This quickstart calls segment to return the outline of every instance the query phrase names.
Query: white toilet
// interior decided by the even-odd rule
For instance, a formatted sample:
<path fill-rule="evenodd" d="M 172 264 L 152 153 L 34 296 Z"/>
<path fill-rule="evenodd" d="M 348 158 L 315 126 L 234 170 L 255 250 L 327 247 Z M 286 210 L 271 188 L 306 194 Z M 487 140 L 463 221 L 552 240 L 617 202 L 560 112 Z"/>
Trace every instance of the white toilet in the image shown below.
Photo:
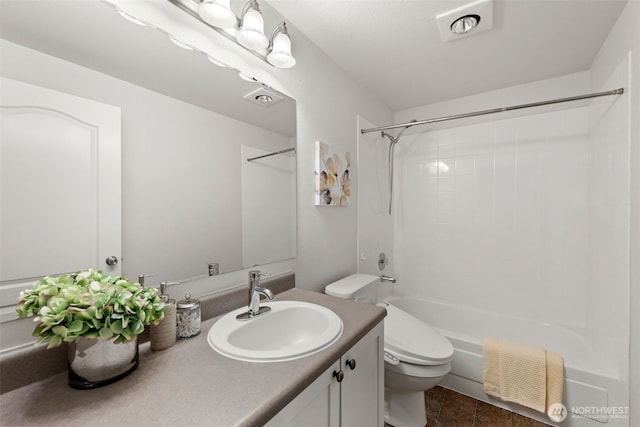
<path fill-rule="evenodd" d="M 385 379 L 385 422 L 397 427 L 424 427 L 426 422 L 424 391 L 436 386 L 450 370 L 450 364 L 454 350 L 452 344 L 443 336 L 425 323 L 394 306 L 383 301 L 377 304 L 386 308 L 387 314 L 384 321 Z M 380 277 L 368 274 L 354 274 L 325 286 L 325 293 L 340 298 L 375 304 L 377 300 Z"/>

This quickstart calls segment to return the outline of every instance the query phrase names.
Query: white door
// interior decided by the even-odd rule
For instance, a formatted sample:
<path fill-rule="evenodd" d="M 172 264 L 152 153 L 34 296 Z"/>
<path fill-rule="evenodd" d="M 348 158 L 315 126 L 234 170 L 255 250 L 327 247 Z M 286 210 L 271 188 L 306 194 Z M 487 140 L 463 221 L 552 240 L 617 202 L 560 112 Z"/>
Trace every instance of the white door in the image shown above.
<path fill-rule="evenodd" d="M 120 274 L 121 240 L 121 108 L 1 77 L 0 84 L 0 302 L 3 321 L 14 318 L 13 308 L 20 291 L 45 275 L 56 275 L 91 268 L 101 269 L 109 274 Z M 114 256 L 118 264 L 108 266 L 106 259 Z"/>

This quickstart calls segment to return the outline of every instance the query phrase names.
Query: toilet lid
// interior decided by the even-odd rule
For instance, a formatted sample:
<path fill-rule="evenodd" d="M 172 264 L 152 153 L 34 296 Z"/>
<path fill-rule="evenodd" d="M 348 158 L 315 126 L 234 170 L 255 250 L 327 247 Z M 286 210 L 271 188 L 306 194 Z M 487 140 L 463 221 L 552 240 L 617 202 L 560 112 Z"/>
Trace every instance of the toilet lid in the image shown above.
<path fill-rule="evenodd" d="M 438 365 L 446 363 L 452 359 L 454 350 L 452 344 L 443 336 L 424 322 L 394 306 L 385 304 L 387 315 L 384 320 L 384 343 L 385 350 L 397 356 L 401 361 L 421 365 Z"/>

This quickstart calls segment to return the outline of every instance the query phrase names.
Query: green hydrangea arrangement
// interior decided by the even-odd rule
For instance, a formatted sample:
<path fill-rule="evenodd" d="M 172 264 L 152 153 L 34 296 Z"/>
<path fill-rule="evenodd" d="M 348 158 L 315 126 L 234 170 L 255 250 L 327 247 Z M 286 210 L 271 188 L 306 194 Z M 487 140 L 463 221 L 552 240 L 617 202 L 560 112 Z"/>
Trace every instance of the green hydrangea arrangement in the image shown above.
<path fill-rule="evenodd" d="M 90 270 L 54 277 L 47 276 L 35 282 L 32 288 L 21 292 L 16 309 L 18 317 L 35 316 L 34 320 L 37 324 L 33 332 L 33 336 L 39 337 L 37 343 L 49 341 L 48 348 L 59 346 L 63 342 L 74 342 L 84 338 L 108 340 L 114 338 L 116 344 L 131 340 L 143 331 L 145 325 L 156 324 L 164 317 L 164 305 L 155 288 L 146 288 L 138 283 L 132 283 L 122 277 L 105 275 L 101 270 Z"/>

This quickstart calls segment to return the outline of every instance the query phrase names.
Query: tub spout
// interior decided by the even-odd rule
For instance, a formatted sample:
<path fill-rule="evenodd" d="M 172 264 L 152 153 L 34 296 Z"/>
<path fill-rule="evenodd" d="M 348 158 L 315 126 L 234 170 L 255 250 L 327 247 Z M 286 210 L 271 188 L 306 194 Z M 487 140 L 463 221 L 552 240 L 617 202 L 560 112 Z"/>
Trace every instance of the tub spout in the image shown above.
<path fill-rule="evenodd" d="M 383 282 L 387 282 L 396 283 L 396 279 L 392 277 L 384 275 L 381 275 L 380 277 L 380 281 Z"/>

